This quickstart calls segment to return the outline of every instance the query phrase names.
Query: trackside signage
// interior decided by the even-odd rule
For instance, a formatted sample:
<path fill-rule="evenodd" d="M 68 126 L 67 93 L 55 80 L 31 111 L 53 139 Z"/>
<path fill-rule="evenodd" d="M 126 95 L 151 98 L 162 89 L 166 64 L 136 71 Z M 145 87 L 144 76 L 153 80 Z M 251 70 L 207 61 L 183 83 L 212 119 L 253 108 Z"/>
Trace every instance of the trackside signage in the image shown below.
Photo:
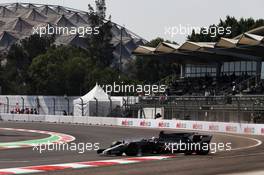
<path fill-rule="evenodd" d="M 181 129 L 187 129 L 187 124 L 182 122 L 177 122 L 176 124 L 176 128 Z"/>
<path fill-rule="evenodd" d="M 161 128 L 170 128 L 170 122 L 166 121 L 161 121 L 158 123 L 158 127 Z"/>
<path fill-rule="evenodd" d="M 199 123 L 195 123 L 194 125 L 193 123 L 193 128 L 191 129 L 198 130 L 203 130 L 203 124 Z"/>
<path fill-rule="evenodd" d="M 232 132 L 236 133 L 238 130 L 236 126 L 232 125 L 227 125 L 225 129 L 226 132 Z"/>
<path fill-rule="evenodd" d="M 140 122 L 140 126 L 143 127 L 151 127 L 152 125 L 150 121 L 143 120 L 141 121 Z"/>
<path fill-rule="evenodd" d="M 209 131 L 220 131 L 220 130 L 219 127 L 220 129 L 219 125 L 211 124 L 209 126 Z"/>
<path fill-rule="evenodd" d="M 255 134 L 255 128 L 253 127 L 247 127 L 245 128 L 244 129 L 244 133 L 247 134 Z"/>
<path fill-rule="evenodd" d="M 131 120 L 122 120 L 121 125 L 124 126 L 133 126 L 133 121 Z"/>
<path fill-rule="evenodd" d="M 242 134 L 259 135 L 264 135 L 264 124 L 254 124 L 236 123 L 214 122 L 197 121 L 177 120 L 148 119 L 134 119 L 122 118 L 100 117 L 89 117 L 63 116 L 45 115 L 9 114 L 0 114 L 0 118 L 5 121 L 16 121 L 39 122 L 64 123 L 78 123 L 98 125 L 122 126 L 127 127 L 155 128 L 181 129 L 203 131 L 219 132 L 234 133 Z"/>

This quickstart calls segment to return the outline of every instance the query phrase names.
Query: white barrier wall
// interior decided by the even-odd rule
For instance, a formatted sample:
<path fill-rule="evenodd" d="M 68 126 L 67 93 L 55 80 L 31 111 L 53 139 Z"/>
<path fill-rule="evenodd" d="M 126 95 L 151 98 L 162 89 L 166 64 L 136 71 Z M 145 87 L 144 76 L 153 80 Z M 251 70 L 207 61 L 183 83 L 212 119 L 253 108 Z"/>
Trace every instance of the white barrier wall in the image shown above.
<path fill-rule="evenodd" d="M 264 124 L 254 124 L 234 123 L 212 122 L 197 121 L 177 120 L 143 119 L 114 118 L 106 117 L 88 117 L 64 116 L 44 115 L 10 114 L 0 114 L 0 119 L 7 121 L 17 121 L 40 122 L 63 123 L 91 124 L 92 125 L 109 125 L 114 126 L 133 127 L 150 128 L 171 129 L 192 130 L 203 131 L 216 132 L 235 133 L 239 134 L 264 135 Z"/>
<path fill-rule="evenodd" d="M 124 119 L 120 118 L 118 121 L 117 126 L 139 127 L 154 128 L 181 129 L 202 131 L 217 132 L 233 133 L 244 134 L 260 135 L 264 135 L 264 124 L 246 124 L 234 123 L 212 122 L 197 121 L 175 120 L 157 120 L 145 119 L 147 120 L 141 119 Z"/>

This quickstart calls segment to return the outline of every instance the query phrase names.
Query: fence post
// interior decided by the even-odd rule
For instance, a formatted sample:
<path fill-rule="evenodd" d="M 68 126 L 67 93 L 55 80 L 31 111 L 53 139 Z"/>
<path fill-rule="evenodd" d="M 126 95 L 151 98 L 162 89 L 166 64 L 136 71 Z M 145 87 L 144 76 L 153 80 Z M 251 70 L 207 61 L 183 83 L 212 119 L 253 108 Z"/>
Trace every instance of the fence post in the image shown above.
<path fill-rule="evenodd" d="M 240 113 L 241 115 L 240 110 L 240 101 L 239 97 L 236 97 L 237 103 L 237 110 L 238 118 L 238 122 L 241 123 L 241 116 Z"/>
<path fill-rule="evenodd" d="M 154 118 L 156 118 L 157 110 L 157 103 L 156 105 L 157 102 L 155 98 L 154 100 L 155 102 L 154 106 L 155 104 L 154 108 L 155 106 L 154 111 Z"/>
<path fill-rule="evenodd" d="M 6 97 L 7 103 L 7 113 L 9 113 L 9 99 L 10 98 Z"/>
<path fill-rule="evenodd" d="M 56 100 L 57 99 L 53 98 L 53 114 L 56 115 Z"/>
<path fill-rule="evenodd" d="M 21 96 L 22 102 L 22 108 L 24 111 L 25 107 L 24 98 L 22 97 Z"/>
<path fill-rule="evenodd" d="M 35 100 L 36 100 L 37 109 L 37 113 L 40 114 L 40 105 L 39 98 L 37 96 Z"/>
<path fill-rule="evenodd" d="M 124 97 L 123 99 L 122 97 L 122 99 L 125 103 L 125 109 L 127 109 L 127 102 Z"/>
<path fill-rule="evenodd" d="M 66 94 L 64 97 L 66 101 L 67 99 L 67 115 L 70 115 L 70 109 L 69 98 L 67 96 Z"/>
<path fill-rule="evenodd" d="M 109 113 L 113 112 L 112 111 L 112 101 L 110 96 L 107 98 L 109 98 L 110 104 L 110 112 Z M 111 117 L 112 117 L 112 116 L 111 115 Z"/>
<path fill-rule="evenodd" d="M 185 98 L 182 97 L 184 107 L 183 105 L 183 113 L 184 115 L 183 116 L 185 120 L 185 115 L 186 105 Z"/>
<path fill-rule="evenodd" d="M 98 102 L 97 98 L 94 97 L 94 98 L 96 101 L 96 116 L 98 116 Z"/>
<path fill-rule="evenodd" d="M 81 100 L 81 106 L 82 116 L 84 116 L 84 108 L 83 105 L 84 107 L 84 102 L 82 98 L 80 98 Z"/>

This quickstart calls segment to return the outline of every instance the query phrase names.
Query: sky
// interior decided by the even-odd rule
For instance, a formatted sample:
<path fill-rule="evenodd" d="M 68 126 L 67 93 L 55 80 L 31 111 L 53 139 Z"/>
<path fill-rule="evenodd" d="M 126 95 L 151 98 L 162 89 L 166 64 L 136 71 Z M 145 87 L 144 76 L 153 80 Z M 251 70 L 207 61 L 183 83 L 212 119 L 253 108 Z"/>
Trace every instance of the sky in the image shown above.
<path fill-rule="evenodd" d="M 255 19 L 264 18 L 263 8 L 264 4 L 264 0 L 106 0 L 107 8 L 107 15 L 111 14 L 112 21 L 126 27 L 127 28 L 143 38 L 150 40 L 159 36 L 166 39 L 182 43 L 186 40 L 186 32 L 184 32 L 173 35 L 171 29 L 177 27 L 176 29 L 184 28 L 189 29 L 193 27 L 200 27 L 207 26 L 211 24 L 217 24 L 221 18 L 222 20 L 228 15 L 238 18 L 242 17 L 247 18 L 251 17 Z M 87 11 L 87 4 L 94 5 L 94 0 L 18 0 L 0 0 L 0 3 L 21 2 L 60 5 Z"/>

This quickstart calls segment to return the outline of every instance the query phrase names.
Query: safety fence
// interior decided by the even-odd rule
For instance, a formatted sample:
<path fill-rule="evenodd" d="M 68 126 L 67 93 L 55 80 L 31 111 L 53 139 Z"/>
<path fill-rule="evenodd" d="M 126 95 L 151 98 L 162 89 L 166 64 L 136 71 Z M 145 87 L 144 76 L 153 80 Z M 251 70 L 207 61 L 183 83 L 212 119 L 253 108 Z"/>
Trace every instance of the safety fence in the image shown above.
<path fill-rule="evenodd" d="M 148 97 L 144 97 L 136 104 L 130 105 L 129 108 L 131 112 L 129 117 L 134 118 L 138 118 L 137 111 L 141 109 L 152 108 L 156 115 L 159 112 L 155 109 L 162 109 L 162 115 L 163 119 L 187 120 L 202 121 L 223 122 L 246 123 L 257 123 L 264 124 L 264 95 L 257 95 L 245 96 L 241 95 L 241 96 L 180 96 Z M 146 118 L 150 116 L 149 114 L 144 115 L 144 113 L 139 118 Z"/>
<path fill-rule="evenodd" d="M 137 119 L 117 118 L 103 117 L 71 116 L 65 116 L 43 115 L 30 115 L 24 114 L 20 115 L 16 114 L 0 114 L 0 120 L 9 121 L 14 121 L 37 122 L 62 123 L 82 124 L 99 125 L 121 126 L 126 127 L 154 128 L 165 129 L 193 130 L 198 131 L 219 132 L 241 134 L 260 135 L 264 135 L 264 124 L 258 124 L 236 123 L 214 122 L 195 121 L 179 120 L 143 119 Z"/>
<path fill-rule="evenodd" d="M 86 100 L 76 104 L 72 102 L 80 97 L 74 96 L 26 96 L 12 95 L 8 96 L 0 95 L 0 113 L 26 114 L 30 114 L 53 115 L 76 115 L 91 116 L 89 115 L 98 116 L 121 116 L 122 111 L 129 105 L 133 104 L 138 103 L 138 97 L 130 96 L 112 96 L 106 101 L 99 100 L 95 98 L 89 101 Z"/>
<path fill-rule="evenodd" d="M 29 96 L 11 95 L 3 96 L 5 95 L 0 95 L 0 113 L 16 113 L 29 114 L 36 113 L 46 115 L 63 115 L 64 112 L 68 115 L 69 115 L 73 113 L 73 100 L 77 98 L 78 97 L 58 96 Z"/>

